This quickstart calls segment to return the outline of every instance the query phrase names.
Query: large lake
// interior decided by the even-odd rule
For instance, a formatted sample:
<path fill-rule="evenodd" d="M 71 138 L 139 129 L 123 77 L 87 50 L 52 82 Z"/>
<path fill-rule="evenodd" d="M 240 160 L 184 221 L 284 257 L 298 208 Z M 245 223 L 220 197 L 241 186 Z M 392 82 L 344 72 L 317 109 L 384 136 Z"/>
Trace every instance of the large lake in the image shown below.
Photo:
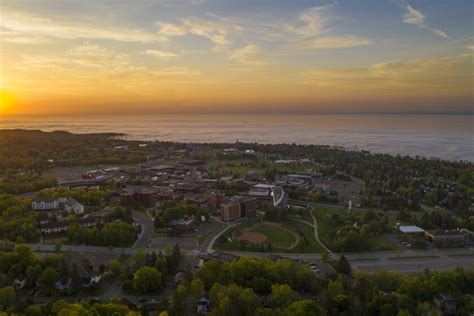
<path fill-rule="evenodd" d="M 166 115 L 114 116 L 52 116 L 36 117 L 32 116 L 14 117 L 0 117 L 0 129 L 20 128 L 25 129 L 40 129 L 45 131 L 64 130 L 79 133 L 118 132 L 127 134 L 127 139 L 140 140 L 164 140 L 186 142 L 233 142 L 237 141 L 247 142 L 272 143 L 325 144 L 359 150 L 363 149 L 373 152 L 431 157 L 452 160 L 465 160 L 474 161 L 474 116 L 438 115 L 282 115 L 260 115 Z"/>

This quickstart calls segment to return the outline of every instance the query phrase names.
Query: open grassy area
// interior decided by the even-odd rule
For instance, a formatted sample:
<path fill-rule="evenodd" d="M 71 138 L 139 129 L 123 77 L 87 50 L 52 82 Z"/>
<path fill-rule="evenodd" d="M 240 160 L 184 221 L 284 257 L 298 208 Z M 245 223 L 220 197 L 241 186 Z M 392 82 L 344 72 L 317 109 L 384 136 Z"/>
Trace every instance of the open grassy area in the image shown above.
<path fill-rule="evenodd" d="M 246 222 L 233 227 L 224 233 L 222 237 L 217 240 L 214 246 L 215 250 L 230 251 L 271 252 L 278 253 L 322 253 L 323 249 L 319 243 L 314 239 L 314 231 L 312 225 L 307 224 L 291 219 L 286 222 L 280 223 L 281 227 L 274 227 L 254 222 Z M 271 249 L 254 246 L 239 241 L 236 237 L 244 230 L 254 233 L 265 235 L 271 244 Z M 299 236 L 299 242 L 296 246 L 291 248 L 291 244 L 295 241 L 294 232 Z M 294 231 L 293 235 L 290 231 Z"/>
<path fill-rule="evenodd" d="M 210 160 L 208 164 L 215 166 L 217 170 L 225 174 L 238 174 L 243 176 L 249 171 L 255 171 L 262 174 L 267 170 L 275 170 L 279 173 L 294 173 L 303 172 L 308 166 L 289 164 L 277 164 L 269 160 L 263 159 L 256 160 L 243 158 L 245 159 L 218 159 Z"/>
<path fill-rule="evenodd" d="M 271 243 L 273 247 L 278 248 L 284 249 L 288 249 L 292 247 L 296 241 L 294 234 L 287 230 L 280 227 L 267 225 L 258 225 L 257 227 L 251 230 L 251 232 L 259 233 L 264 235 L 267 237 L 267 241 Z"/>
<path fill-rule="evenodd" d="M 381 251 L 398 250 L 400 249 L 399 245 L 394 243 L 391 241 L 386 239 L 382 236 L 373 236 L 368 239 L 369 249 L 369 251 Z"/>
<path fill-rule="evenodd" d="M 357 218 L 353 221 L 360 223 L 360 219 L 366 211 L 359 211 L 356 213 L 349 213 L 343 209 L 335 208 L 322 208 L 318 207 L 313 212 L 317 219 L 318 225 L 318 234 L 321 241 L 332 250 L 334 250 L 335 246 L 334 242 L 337 231 L 341 228 L 334 224 L 331 219 L 331 215 L 336 214 L 343 220 Z M 367 236 L 367 242 L 366 249 L 361 251 L 387 251 L 400 249 L 398 244 L 396 244 L 380 235 L 376 236 Z M 396 223 L 396 218 L 394 214 L 386 214 L 388 217 L 389 225 L 392 226 Z M 374 212 L 377 214 L 385 214 L 382 212 Z"/>
<path fill-rule="evenodd" d="M 314 229 L 312 225 L 307 224 L 293 220 L 292 220 L 288 223 L 301 235 L 302 239 L 298 247 L 292 249 L 292 252 L 299 253 L 297 252 L 304 253 L 321 253 L 325 251 L 320 244 L 316 240 L 314 236 Z"/>

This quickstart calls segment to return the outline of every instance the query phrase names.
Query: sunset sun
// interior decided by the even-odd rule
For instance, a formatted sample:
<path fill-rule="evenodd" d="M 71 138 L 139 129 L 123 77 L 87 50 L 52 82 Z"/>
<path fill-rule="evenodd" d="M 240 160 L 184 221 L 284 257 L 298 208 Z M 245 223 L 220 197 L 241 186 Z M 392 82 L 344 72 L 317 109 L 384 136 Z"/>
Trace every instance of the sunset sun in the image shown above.
<path fill-rule="evenodd" d="M 4 90 L 0 90 L 0 114 L 4 114 L 10 110 L 13 105 L 14 98 L 11 92 Z"/>

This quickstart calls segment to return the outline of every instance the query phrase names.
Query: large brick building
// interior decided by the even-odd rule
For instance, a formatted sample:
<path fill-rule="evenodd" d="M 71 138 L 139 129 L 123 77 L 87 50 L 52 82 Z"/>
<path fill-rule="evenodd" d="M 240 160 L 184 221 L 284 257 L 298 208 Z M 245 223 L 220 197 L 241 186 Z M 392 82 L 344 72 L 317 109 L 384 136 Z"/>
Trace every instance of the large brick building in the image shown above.
<path fill-rule="evenodd" d="M 222 211 L 221 212 L 221 219 L 224 221 L 232 221 L 237 219 L 241 217 L 241 205 L 239 201 L 237 200 L 232 200 L 221 204 Z"/>

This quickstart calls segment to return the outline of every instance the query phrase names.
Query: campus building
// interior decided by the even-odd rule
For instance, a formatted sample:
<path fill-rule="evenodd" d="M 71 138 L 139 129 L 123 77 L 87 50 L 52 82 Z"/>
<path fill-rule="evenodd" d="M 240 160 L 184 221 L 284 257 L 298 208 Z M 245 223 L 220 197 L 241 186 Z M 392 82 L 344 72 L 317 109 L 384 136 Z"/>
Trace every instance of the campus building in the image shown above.
<path fill-rule="evenodd" d="M 241 203 L 237 200 L 232 200 L 221 204 L 222 211 L 221 212 L 221 219 L 226 222 L 231 221 L 238 219 L 242 216 L 241 213 Z"/>
<path fill-rule="evenodd" d="M 257 216 L 258 202 L 256 198 L 252 197 L 242 197 L 241 199 L 240 197 L 241 211 L 241 217 L 254 218 Z"/>
<path fill-rule="evenodd" d="M 444 230 L 441 229 L 437 230 L 431 230 L 425 231 L 425 235 L 427 238 L 438 246 L 445 247 L 451 247 L 464 246 L 469 240 L 469 235 L 465 232 L 461 230 L 457 229 L 452 229 Z"/>

